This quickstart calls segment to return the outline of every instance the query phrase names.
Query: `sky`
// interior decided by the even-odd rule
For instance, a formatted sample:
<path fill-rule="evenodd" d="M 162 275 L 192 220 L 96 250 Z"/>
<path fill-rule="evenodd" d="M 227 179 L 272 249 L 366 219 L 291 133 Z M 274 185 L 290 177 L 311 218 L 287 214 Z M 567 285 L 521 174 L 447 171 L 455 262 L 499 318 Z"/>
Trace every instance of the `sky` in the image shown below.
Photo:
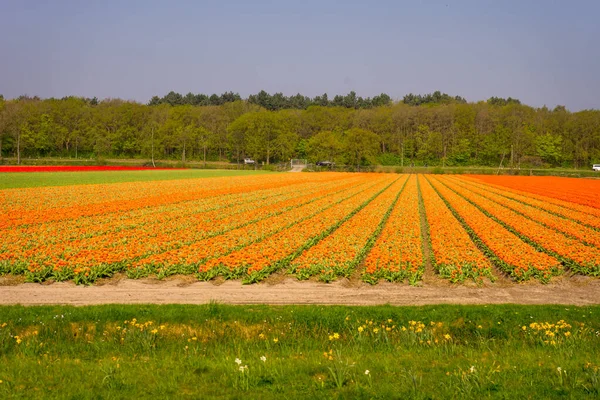
<path fill-rule="evenodd" d="M 600 0 L 489 0 L 333 1 L 325 0 L 283 1 L 244 0 L 196 1 L 113 0 L 95 1 L 67 0 L 0 0 L 0 94 L 12 99 L 21 95 L 48 97 L 77 96 L 134 100 L 145 103 L 154 95 L 163 96 L 172 90 L 183 94 L 237 92 L 244 98 L 261 90 L 288 95 L 299 93 L 307 96 L 345 94 L 353 90 L 360 96 L 370 97 L 385 92 L 398 101 L 407 93 L 424 94 L 438 90 L 474 101 L 485 100 L 492 96 L 517 98 L 533 107 L 564 105 L 571 110 L 600 109 Z"/>

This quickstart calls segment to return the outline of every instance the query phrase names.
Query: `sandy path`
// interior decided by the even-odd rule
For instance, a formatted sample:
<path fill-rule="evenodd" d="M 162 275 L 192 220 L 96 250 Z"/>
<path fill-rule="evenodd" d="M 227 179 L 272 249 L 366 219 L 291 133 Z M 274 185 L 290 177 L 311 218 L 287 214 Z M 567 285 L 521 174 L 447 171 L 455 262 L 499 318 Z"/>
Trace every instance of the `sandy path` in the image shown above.
<path fill-rule="evenodd" d="M 585 305 L 600 304 L 600 279 L 585 279 L 579 280 L 567 279 L 546 286 L 537 283 L 519 284 L 490 284 L 483 287 L 470 286 L 428 285 L 413 287 L 403 284 L 382 283 L 373 286 L 357 282 L 340 281 L 330 284 L 314 282 L 301 282 L 288 278 L 276 284 L 243 285 L 238 281 L 227 281 L 219 285 L 207 282 L 192 282 L 177 278 L 168 281 L 142 280 L 110 280 L 100 286 L 83 287 L 68 283 L 56 283 L 48 285 L 34 284 L 20 284 L 12 286 L 0 286 L 0 305 L 16 304 L 29 305 L 60 304 L 81 305 L 108 304 L 112 303 L 133 304 L 147 303 L 162 304 L 203 304 L 212 301 L 230 304 L 280 304 L 372 305 L 384 304 L 401 305 L 420 305 L 450 303 L 457 304 L 500 304 L 504 303 Z M 0 284 L 8 284 L 1 279 Z"/>

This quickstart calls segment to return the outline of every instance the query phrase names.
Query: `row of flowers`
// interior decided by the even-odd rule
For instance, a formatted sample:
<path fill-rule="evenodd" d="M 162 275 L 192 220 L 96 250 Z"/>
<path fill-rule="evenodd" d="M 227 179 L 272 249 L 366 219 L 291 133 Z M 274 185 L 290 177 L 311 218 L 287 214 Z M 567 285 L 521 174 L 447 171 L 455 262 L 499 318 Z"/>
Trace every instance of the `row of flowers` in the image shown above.
<path fill-rule="evenodd" d="M 484 184 L 473 179 L 461 177 L 459 180 L 465 184 L 469 184 L 469 187 L 475 187 L 483 190 L 488 193 L 493 193 L 501 196 L 507 200 L 526 205 L 545 211 L 550 214 L 554 214 L 568 220 L 572 220 L 586 226 L 596 229 L 600 228 L 600 213 L 597 209 L 577 204 L 536 195 L 507 188 L 499 187 L 495 185 Z"/>
<path fill-rule="evenodd" d="M 600 183 L 592 180 L 585 180 L 584 184 L 581 179 L 553 177 L 523 177 L 501 176 L 476 176 L 478 177 L 467 178 L 486 183 L 511 193 L 524 194 L 531 198 L 545 202 L 590 214 L 600 218 L 600 207 L 597 200 L 597 193 L 600 192 Z"/>
<path fill-rule="evenodd" d="M 268 217 L 261 217 L 259 212 L 236 219 L 241 225 L 224 233 L 200 238 L 187 245 L 164 252 L 157 253 L 140 259 L 132 264 L 127 274 L 134 275 L 144 275 L 151 272 L 162 273 L 184 269 L 192 271 L 197 270 L 198 266 L 212 258 L 220 257 L 258 241 L 263 240 L 282 230 L 291 228 L 301 220 L 322 212 L 336 202 L 355 194 L 366 187 L 368 182 L 361 185 L 353 184 L 331 185 L 326 189 L 321 189 L 317 195 L 311 193 L 291 199 L 260 211 L 264 213 L 268 213 Z"/>
<path fill-rule="evenodd" d="M 600 231 L 591 228 L 566 217 L 558 216 L 543 209 L 517 201 L 503 197 L 501 194 L 493 193 L 487 190 L 460 180 L 452 180 L 471 191 L 503 205 L 508 208 L 517 212 L 534 221 L 578 239 L 585 243 L 593 245 L 600 248 Z M 590 218 L 596 219 L 600 225 L 600 219 L 590 216 Z"/>
<path fill-rule="evenodd" d="M 518 280 L 525 280 L 533 276 L 547 282 L 552 276 L 560 273 L 563 268 L 559 260 L 545 253 L 538 250 L 515 235 L 499 223 L 490 218 L 475 206 L 454 192 L 437 179 L 430 179 L 432 185 L 448 204 L 482 242 L 490 252 L 490 256 L 497 262 L 498 266 Z"/>
<path fill-rule="evenodd" d="M 270 237 L 269 239 L 255 243 L 224 256 L 212 259 L 198 269 L 200 277 L 209 278 L 219 274 L 229 277 L 242 277 L 248 282 L 254 282 L 262 279 L 278 269 L 287 266 L 289 262 L 304 250 L 328 235 L 342 223 L 350 217 L 395 180 L 395 176 L 385 175 L 373 179 L 367 177 L 367 181 L 374 182 L 369 188 L 356 195 L 337 203 L 325 211 L 303 221 Z"/>
<path fill-rule="evenodd" d="M 153 237 L 159 235 L 174 238 L 178 243 L 182 238 L 175 239 L 176 234 L 190 235 L 195 226 L 210 223 L 261 207 L 266 207 L 296 195 L 287 188 L 272 190 L 264 190 L 256 192 L 222 196 L 216 201 L 212 197 L 198 200 L 150 208 L 145 208 L 125 213 L 114 213 L 87 218 L 80 218 L 75 221 L 62 221 L 40 225 L 30 225 L 14 229 L 6 234 L 7 241 L 0 245 L 0 252 L 19 259 L 49 255 L 61 255 L 62 259 L 82 258 L 87 251 L 107 250 L 123 244 L 140 237 Z M 315 192 L 314 184 L 306 184 L 298 193 Z"/>
<path fill-rule="evenodd" d="M 451 182 L 447 177 L 442 180 L 450 188 L 463 197 L 477 206 L 525 239 L 541 250 L 557 256 L 564 259 L 572 269 L 578 272 L 594 275 L 600 275 L 600 253 L 597 248 L 584 244 L 580 241 L 566 236 L 502 205 L 482 195 Z"/>
<path fill-rule="evenodd" d="M 66 220 L 74 220 L 81 217 L 103 215 L 109 213 L 120 213 L 145 207 L 152 207 L 199 199 L 280 187 L 288 187 L 298 182 L 314 182 L 316 178 L 290 178 L 274 175 L 257 176 L 250 180 L 245 177 L 177 180 L 176 181 L 144 182 L 97 185 L 12 189 L 0 191 L 0 202 L 3 217 L 0 221 L 0 228 L 11 228 L 26 224 L 36 224 Z M 327 181 L 327 176 L 316 180 Z"/>
<path fill-rule="evenodd" d="M 364 261 L 365 267 L 363 278 L 366 282 L 375 283 L 380 279 L 391 281 L 401 281 L 408 279 L 410 283 L 414 284 L 420 280 L 424 271 L 423 247 L 420 216 L 419 198 L 416 175 L 411 175 L 379 236 Z"/>
<path fill-rule="evenodd" d="M 395 182 L 355 215 L 344 223 L 330 235 L 305 251 L 291 263 L 290 268 L 300 280 L 315 275 L 319 275 L 320 280 L 328 282 L 339 276 L 349 277 L 368 249 L 369 241 L 373 236 L 384 219 L 386 214 L 394 204 L 407 179 L 405 176 Z"/>
<path fill-rule="evenodd" d="M 432 263 L 440 275 L 454 283 L 463 281 L 469 278 L 479 282 L 486 276 L 493 279 L 491 263 L 471 239 L 468 233 L 424 177 L 419 177 L 419 183 L 429 230 L 430 241 L 433 254 Z"/>

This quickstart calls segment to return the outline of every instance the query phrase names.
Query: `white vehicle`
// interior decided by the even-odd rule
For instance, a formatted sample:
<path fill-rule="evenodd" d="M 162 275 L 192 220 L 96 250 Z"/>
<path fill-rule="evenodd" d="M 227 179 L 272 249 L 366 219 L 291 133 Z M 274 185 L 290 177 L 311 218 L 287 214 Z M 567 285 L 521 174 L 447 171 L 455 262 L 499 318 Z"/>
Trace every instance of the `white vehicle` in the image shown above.
<path fill-rule="evenodd" d="M 245 158 L 244 160 L 244 164 L 249 165 L 254 165 L 255 163 L 255 161 L 254 160 L 249 158 Z"/>
<path fill-rule="evenodd" d="M 600 171 L 600 164 L 594 164 L 592 168 L 595 171 Z"/>

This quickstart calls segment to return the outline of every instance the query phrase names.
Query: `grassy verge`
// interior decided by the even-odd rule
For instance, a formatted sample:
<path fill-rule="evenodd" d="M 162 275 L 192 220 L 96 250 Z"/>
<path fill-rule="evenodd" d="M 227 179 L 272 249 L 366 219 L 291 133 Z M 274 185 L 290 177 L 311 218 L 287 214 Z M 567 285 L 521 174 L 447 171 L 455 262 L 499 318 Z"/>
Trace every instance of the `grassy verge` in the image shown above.
<path fill-rule="evenodd" d="M 447 305 L 420 307 L 229 306 L 211 304 L 202 306 L 168 305 L 70 307 L 60 306 L 23 308 L 18 306 L 0 307 L 0 398 L 137 398 L 149 396 L 165 398 L 407 398 L 588 398 L 600 395 L 600 307 L 528 306 L 457 306 Z"/>
<path fill-rule="evenodd" d="M 255 175 L 273 173 L 266 171 L 240 170 L 208 170 L 187 169 L 183 170 L 160 170 L 154 171 L 150 170 L 132 171 L 100 171 L 78 172 L 46 172 L 0 173 L 0 189 L 51 186 L 60 186 L 90 184 L 100 184 L 126 182 L 171 180 L 182 179 Z"/>

